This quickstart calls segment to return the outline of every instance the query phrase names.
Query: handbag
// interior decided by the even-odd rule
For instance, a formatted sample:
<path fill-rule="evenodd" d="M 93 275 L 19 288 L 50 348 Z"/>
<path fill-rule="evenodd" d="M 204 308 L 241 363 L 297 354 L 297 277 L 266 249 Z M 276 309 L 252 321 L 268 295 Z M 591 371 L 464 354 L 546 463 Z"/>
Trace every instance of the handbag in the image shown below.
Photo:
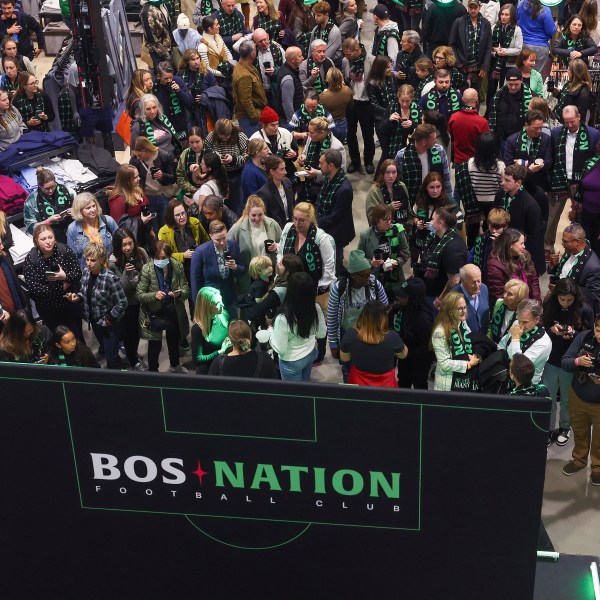
<path fill-rule="evenodd" d="M 118 116 L 115 128 L 115 132 L 119 135 L 128 146 L 130 146 L 131 138 L 131 130 L 132 120 L 123 104 L 123 109 L 119 116 Z"/>
<path fill-rule="evenodd" d="M 154 332 L 161 332 L 165 330 L 173 328 L 176 322 L 176 314 L 174 305 L 171 304 L 167 307 L 161 309 L 159 312 L 155 313 L 148 312 L 149 329 Z"/>

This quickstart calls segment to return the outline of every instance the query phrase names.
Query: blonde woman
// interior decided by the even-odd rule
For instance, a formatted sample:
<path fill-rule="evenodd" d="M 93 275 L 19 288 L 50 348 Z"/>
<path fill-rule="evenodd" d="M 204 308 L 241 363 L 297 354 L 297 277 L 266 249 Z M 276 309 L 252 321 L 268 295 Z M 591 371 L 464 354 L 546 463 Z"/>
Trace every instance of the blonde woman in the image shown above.
<path fill-rule="evenodd" d="M 229 347 L 227 339 L 229 316 L 223 305 L 223 300 L 219 291 L 215 288 L 207 286 L 201 288 L 197 295 L 191 332 L 191 338 L 192 358 L 195 365 L 197 374 L 207 374 L 214 359 L 220 354 L 224 354 Z"/>
<path fill-rule="evenodd" d="M 455 391 L 464 392 L 477 390 L 477 381 L 472 376 L 471 369 L 480 363 L 480 358 L 473 354 L 471 338 L 471 332 L 466 322 L 467 316 L 467 305 L 464 296 L 458 292 L 450 292 L 442 300 L 439 313 L 434 325 L 431 343 L 437 360 L 434 389 L 440 391 Z"/>
<path fill-rule="evenodd" d="M 241 181 L 242 198 L 247 198 L 251 195 L 256 193 L 267 181 L 267 175 L 265 169 L 264 163 L 266 159 L 270 154 L 269 147 L 263 138 L 254 138 L 249 140 L 248 149 L 248 153 L 249 159 L 242 170 Z"/>
<path fill-rule="evenodd" d="M 86 262 L 84 256 L 84 250 L 92 242 L 103 245 L 108 257 L 112 251 L 112 236 L 119 227 L 113 218 L 102 214 L 102 210 L 95 196 L 88 192 L 82 192 L 75 197 L 71 210 L 72 221 L 67 230 L 67 244 L 78 258 L 82 269 L 86 268 Z"/>
<path fill-rule="evenodd" d="M 249 265 L 252 259 L 257 256 L 266 255 L 270 257 L 274 267 L 279 242 L 281 238 L 281 228 L 275 220 L 266 215 L 266 209 L 263 201 L 258 195 L 249 195 L 242 215 L 235 225 L 229 230 L 227 238 L 238 243 L 244 264 Z M 249 290 L 251 282 L 249 273 L 245 273 L 237 281 L 238 293 L 243 294 Z"/>

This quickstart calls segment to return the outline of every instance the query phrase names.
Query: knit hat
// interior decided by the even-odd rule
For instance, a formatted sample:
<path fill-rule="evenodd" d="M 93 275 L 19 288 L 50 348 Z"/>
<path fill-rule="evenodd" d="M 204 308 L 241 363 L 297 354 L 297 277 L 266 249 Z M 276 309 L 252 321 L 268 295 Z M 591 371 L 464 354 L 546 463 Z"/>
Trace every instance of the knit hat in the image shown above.
<path fill-rule="evenodd" d="M 275 122 L 279 122 L 279 117 L 278 113 L 269 106 L 265 106 L 261 113 L 260 122 L 265 124 Z"/>
<path fill-rule="evenodd" d="M 507 70 L 506 75 L 506 80 L 522 80 L 523 78 L 521 71 L 520 71 L 516 68 L 512 67 Z"/>
<path fill-rule="evenodd" d="M 182 30 L 186 30 L 190 28 L 190 21 L 188 17 L 184 14 L 182 12 L 177 18 L 177 29 Z"/>
<path fill-rule="evenodd" d="M 394 286 L 392 289 L 393 294 L 398 298 L 415 298 L 424 297 L 426 289 L 424 281 L 419 278 L 411 278 L 399 285 Z"/>
<path fill-rule="evenodd" d="M 369 261 L 365 257 L 364 251 L 356 249 L 350 252 L 348 263 L 347 271 L 351 274 L 360 272 L 365 271 L 371 269 L 371 265 Z"/>

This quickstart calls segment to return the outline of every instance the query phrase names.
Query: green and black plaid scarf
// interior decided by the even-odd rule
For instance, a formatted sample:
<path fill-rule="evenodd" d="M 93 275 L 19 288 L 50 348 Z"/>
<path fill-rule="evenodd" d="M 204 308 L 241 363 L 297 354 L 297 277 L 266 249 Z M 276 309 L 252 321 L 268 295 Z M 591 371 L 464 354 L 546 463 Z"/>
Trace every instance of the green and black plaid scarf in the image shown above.
<path fill-rule="evenodd" d="M 311 55 L 307 60 L 307 73 L 311 74 L 312 68 L 313 70 L 316 66 L 319 70 L 318 74 L 312 85 L 313 88 L 320 93 L 324 90 L 324 85 L 323 81 L 321 77 L 321 66 L 316 64 Z"/>
<path fill-rule="evenodd" d="M 446 94 L 447 100 L 447 117 L 460 110 L 462 106 L 462 104 L 459 96 L 455 89 L 450 88 Z M 443 95 L 435 88 L 426 95 L 426 108 L 429 110 L 440 110 L 440 97 Z"/>
<path fill-rule="evenodd" d="M 304 260 L 308 272 L 312 274 L 318 275 L 317 281 L 321 277 L 323 265 L 320 249 L 316 241 L 317 228 L 313 223 L 309 228 L 304 246 L 296 254 L 295 247 L 295 243 L 297 235 L 297 228 L 292 224 L 287 234 L 284 246 L 284 254 L 290 253 L 293 254 L 304 255 Z"/>
<path fill-rule="evenodd" d="M 498 343 L 503 336 L 503 333 L 501 329 L 507 309 L 506 305 L 502 302 L 493 314 L 490 325 L 490 330 L 491 338 L 494 342 Z M 506 331 L 508 331 L 517 318 L 517 311 L 515 310 L 507 325 Z"/>
<path fill-rule="evenodd" d="M 309 114 L 305 107 L 304 103 L 300 106 L 299 114 L 299 119 L 298 132 L 305 132 L 308 130 L 308 126 L 310 122 L 313 118 L 322 117 L 326 117 L 326 113 L 325 109 L 322 104 L 318 103 L 317 107 L 313 113 Z"/>
<path fill-rule="evenodd" d="M 18 88 L 18 75 L 14 82 L 15 83 L 11 82 L 10 78 L 4 73 L 1 78 L 2 90 L 6 92 L 10 96 L 11 92 L 15 92 Z"/>
<path fill-rule="evenodd" d="M 505 92 L 510 93 L 505 84 L 495 95 L 492 101 L 489 116 L 489 124 L 491 132 L 495 132 L 497 127 L 497 105 L 500 95 Z M 525 116 L 529 109 L 529 104 L 533 95 L 529 87 L 526 86 L 522 86 L 522 102 L 519 109 L 519 118 L 524 120 Z"/>
<path fill-rule="evenodd" d="M 340 169 L 333 178 L 324 178 L 322 186 L 318 196 L 317 205 L 317 217 L 328 216 L 331 212 L 332 203 L 336 192 L 342 184 L 345 178 L 345 174 L 343 169 Z"/>
<path fill-rule="evenodd" d="M 465 221 L 468 224 L 479 220 L 481 212 L 478 204 L 476 195 L 473 188 L 468 168 L 468 161 L 455 166 L 455 193 L 462 203 L 464 209 Z"/>
<path fill-rule="evenodd" d="M 366 50 L 363 44 L 359 43 L 361 54 L 355 59 L 349 61 L 350 75 L 350 81 L 355 82 L 359 82 L 364 80 L 364 68 L 366 56 Z"/>
<path fill-rule="evenodd" d="M 520 342 L 521 352 L 524 353 L 536 342 L 542 339 L 545 334 L 544 327 L 536 325 L 531 331 L 526 333 L 522 334 L 520 338 Z"/>
<path fill-rule="evenodd" d="M 492 38 L 492 47 L 508 48 L 513 39 L 516 28 L 514 26 L 508 25 L 505 27 L 501 25 L 497 25 L 493 27 Z M 500 74 L 506 66 L 508 56 L 503 56 L 493 55 L 491 66 L 493 71 Z"/>
<path fill-rule="evenodd" d="M 232 36 L 245 30 L 245 25 L 244 18 L 236 8 L 231 15 L 226 13 L 221 7 L 218 11 L 218 18 L 220 26 L 219 34 L 224 38 L 227 37 Z"/>
<path fill-rule="evenodd" d="M 542 384 L 531 384 L 528 386 L 522 386 L 518 388 L 513 389 L 510 393 L 512 395 L 525 396 L 542 397 L 546 397 L 550 400 L 550 396 L 546 386 Z"/>
<path fill-rule="evenodd" d="M 429 244 L 424 254 L 423 261 L 425 264 L 426 268 L 424 276 L 427 279 L 436 279 L 440 270 L 442 255 L 445 248 L 451 241 L 458 237 L 457 232 L 453 229 L 449 229 L 440 239 L 436 234 L 429 240 Z"/>
<path fill-rule="evenodd" d="M 385 105 L 389 107 L 394 100 L 395 96 L 395 87 L 393 79 L 389 76 L 385 81 L 383 89 L 384 99 Z"/>
<path fill-rule="evenodd" d="M 374 41 L 372 48 L 372 56 L 384 55 L 388 55 L 388 51 L 387 46 L 389 37 L 394 38 L 398 41 L 398 46 L 401 47 L 401 36 L 398 30 L 393 29 L 388 29 L 382 32 L 377 31 L 375 32 Z"/>
<path fill-rule="evenodd" d="M 523 190 L 522 184 L 516 194 L 512 196 L 507 192 L 504 193 L 500 201 L 500 206 L 497 207 L 507 211 L 505 212 L 510 212 L 510 208 L 512 203 L 519 193 Z"/>
<path fill-rule="evenodd" d="M 582 172 L 581 177 L 575 196 L 575 202 L 582 203 L 583 192 L 581 182 L 600 162 L 600 156 L 595 156 L 587 161 Z"/>
<path fill-rule="evenodd" d="M 413 101 L 410 106 L 410 119 L 413 123 L 412 127 L 408 128 L 402 127 L 401 121 L 389 121 L 389 156 L 394 157 L 400 149 L 406 146 L 408 140 L 408 136 L 413 132 L 417 125 L 421 123 L 422 114 L 421 110 L 417 102 Z M 397 98 L 393 100 L 390 109 L 390 114 L 396 113 L 401 114 L 401 108 Z"/>
<path fill-rule="evenodd" d="M 37 205 L 40 216 L 40 220 L 44 220 L 69 208 L 72 206 L 72 198 L 65 186 L 59 183 L 51 196 L 46 195 L 38 186 L 37 197 Z"/>
<path fill-rule="evenodd" d="M 177 75 L 182 79 L 185 84 L 187 88 L 195 99 L 195 97 L 202 94 L 202 87 L 204 76 L 201 71 L 197 71 L 196 76 L 193 82 L 190 87 L 190 83 L 192 80 L 192 74 L 190 70 L 186 68 L 178 72 Z"/>
<path fill-rule="evenodd" d="M 406 185 L 408 190 L 410 202 L 414 204 L 423 179 L 422 172 L 422 164 L 413 142 L 406 147 L 404 152 L 402 164 L 402 179 Z M 438 173 L 444 178 L 444 168 L 443 161 L 436 144 L 432 148 L 427 151 L 430 172 L 434 171 Z"/>
<path fill-rule="evenodd" d="M 267 15 L 260 13 L 257 16 L 257 28 L 262 28 L 269 34 L 270 40 L 278 39 L 278 35 L 281 30 L 281 26 L 278 19 L 274 19 Z"/>
<path fill-rule="evenodd" d="M 479 54 L 480 38 L 481 26 L 483 18 L 481 14 L 478 13 L 476 26 L 474 26 L 470 17 L 467 20 L 467 39 L 468 43 L 467 54 L 467 65 L 475 64 L 478 62 Z"/>
<path fill-rule="evenodd" d="M 389 229 L 384 232 L 378 231 L 376 226 L 372 227 L 374 233 L 380 240 L 380 245 L 383 238 L 390 249 L 390 253 L 389 258 L 396 260 L 401 257 L 399 236 L 400 234 L 406 232 L 402 224 L 395 223 L 391 225 Z"/>
<path fill-rule="evenodd" d="M 197 156 L 195 152 L 190 148 L 184 150 L 185 155 L 184 160 L 186 176 L 189 182 L 196 185 L 193 181 L 192 177 L 192 173 L 190 171 L 190 167 L 193 165 L 200 165 L 202 159 L 203 151 Z"/>
<path fill-rule="evenodd" d="M 15 98 L 13 104 L 17 109 L 21 115 L 23 121 L 27 126 L 30 129 L 37 131 L 45 132 L 49 131 L 49 127 L 48 120 L 44 121 L 40 119 L 41 124 L 36 126 L 30 126 L 26 124 L 31 118 L 44 112 L 44 100 L 40 92 L 36 92 L 32 100 L 29 100 L 24 93 Z"/>
<path fill-rule="evenodd" d="M 213 10 L 212 0 L 201 0 L 200 7 L 201 11 L 201 15 L 202 17 L 206 16 L 210 16 L 212 14 Z"/>
<path fill-rule="evenodd" d="M 330 17 L 324 29 L 318 25 L 313 29 L 312 36 L 314 40 L 319 39 L 327 43 L 331 31 L 334 25 L 334 23 Z"/>
<path fill-rule="evenodd" d="M 304 166 L 309 166 L 316 169 L 319 169 L 319 160 L 322 153 L 331 147 L 331 142 L 332 134 L 328 133 L 325 139 L 321 142 L 313 142 L 311 139 L 306 152 Z M 317 196 L 317 191 L 320 184 L 316 183 L 312 178 L 306 178 L 303 185 L 306 200 L 315 203 Z"/>
<path fill-rule="evenodd" d="M 421 79 L 420 79 L 415 92 L 415 96 L 419 99 L 422 95 L 423 90 L 426 85 L 434 80 L 434 76 L 431 74 L 426 77 L 427 78 Z M 455 87 L 453 83 L 452 82 L 452 87 Z M 462 77 L 464 83 L 464 77 Z"/>
<path fill-rule="evenodd" d="M 541 141 L 541 137 L 529 139 L 524 127 L 518 136 L 517 135 L 515 146 L 514 158 L 527 161 L 530 165 L 538 158 Z"/>
<path fill-rule="evenodd" d="M 390 194 L 385 183 L 380 188 L 382 193 L 383 201 L 386 205 L 390 205 L 393 201 L 397 201 L 401 202 L 401 206 L 398 210 L 393 210 L 393 223 L 405 224 L 408 220 L 409 214 L 409 201 L 405 187 L 396 181 L 392 187 L 393 198 Z"/>
<path fill-rule="evenodd" d="M 560 92 L 554 112 L 558 121 L 562 124 L 564 123 L 562 115 L 564 107 L 566 106 L 567 99 L 571 86 L 571 82 L 567 81 L 564 85 Z"/>
<path fill-rule="evenodd" d="M 269 44 L 269 50 L 272 56 L 273 60 L 272 66 L 277 69 L 282 66 L 283 62 L 282 53 L 279 46 L 277 46 L 272 40 Z M 260 66 L 259 61 L 258 54 L 253 64 L 260 74 Z"/>
<path fill-rule="evenodd" d="M 453 360 L 469 361 L 469 355 L 473 354 L 473 349 L 469 329 L 464 321 L 460 321 L 458 325 L 458 329 L 452 328 L 450 336 L 450 347 Z M 479 387 L 477 379 L 472 376 L 472 371 L 467 370 L 466 372 L 453 372 L 452 377 L 451 390 L 463 392 L 468 391 L 477 391 Z"/>
<path fill-rule="evenodd" d="M 585 37 L 580 34 L 575 42 L 569 34 L 563 34 L 562 36 L 566 43 L 567 48 L 569 52 L 577 51 L 580 52 L 586 48 Z M 566 66 L 570 61 L 570 55 L 566 55 L 568 56 L 562 57 L 562 61 Z"/>
<path fill-rule="evenodd" d="M 580 274 L 586 265 L 592 254 L 591 246 L 588 244 L 572 266 L 569 272 L 566 276 L 573 279 L 577 282 Z M 567 260 L 572 256 L 565 252 L 562 256 L 560 261 L 550 274 L 552 283 L 559 279 L 564 266 Z"/>
<path fill-rule="evenodd" d="M 566 166 L 566 143 L 568 131 L 564 125 L 560 133 L 558 147 L 553 166 L 551 178 L 551 187 L 552 191 L 562 191 L 567 189 L 568 185 Z M 580 180 L 586 160 L 592 151 L 590 147 L 588 131 L 586 126 L 582 122 L 576 138 L 573 154 L 572 180 L 576 182 Z"/>
<path fill-rule="evenodd" d="M 451 88 L 457 89 L 463 89 L 468 87 L 467 81 L 462 72 L 456 67 L 453 67 L 448 69 L 451 73 Z"/>

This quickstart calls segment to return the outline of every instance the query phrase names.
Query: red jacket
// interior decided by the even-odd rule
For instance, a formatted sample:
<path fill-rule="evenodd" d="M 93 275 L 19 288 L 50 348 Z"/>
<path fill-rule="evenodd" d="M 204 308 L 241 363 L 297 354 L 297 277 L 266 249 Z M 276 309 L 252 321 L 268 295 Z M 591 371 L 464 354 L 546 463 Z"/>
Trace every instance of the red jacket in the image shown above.
<path fill-rule="evenodd" d="M 108 200 L 110 212 L 110 216 L 118 223 L 120 218 L 127 212 L 128 215 L 132 217 L 140 216 L 142 207 L 148 205 L 148 199 L 144 194 L 143 201 L 135 206 L 130 206 L 126 207 L 124 197 L 120 195 L 112 195 Z"/>
<path fill-rule="evenodd" d="M 489 295 L 489 306 L 494 307 L 496 300 L 503 297 L 504 289 L 505 284 L 511 279 L 519 279 L 526 282 L 529 287 L 529 298 L 541 301 L 541 292 L 537 274 L 533 268 L 531 272 L 525 273 L 519 273 L 511 276 L 506 266 L 496 257 L 490 256 L 487 262 L 486 269 L 486 279 Z"/>
<path fill-rule="evenodd" d="M 473 157 L 475 152 L 475 143 L 479 135 L 490 131 L 488 121 L 475 110 L 463 109 L 451 115 L 448 124 L 448 131 L 452 137 L 453 161 L 457 165 L 462 163 Z"/>

